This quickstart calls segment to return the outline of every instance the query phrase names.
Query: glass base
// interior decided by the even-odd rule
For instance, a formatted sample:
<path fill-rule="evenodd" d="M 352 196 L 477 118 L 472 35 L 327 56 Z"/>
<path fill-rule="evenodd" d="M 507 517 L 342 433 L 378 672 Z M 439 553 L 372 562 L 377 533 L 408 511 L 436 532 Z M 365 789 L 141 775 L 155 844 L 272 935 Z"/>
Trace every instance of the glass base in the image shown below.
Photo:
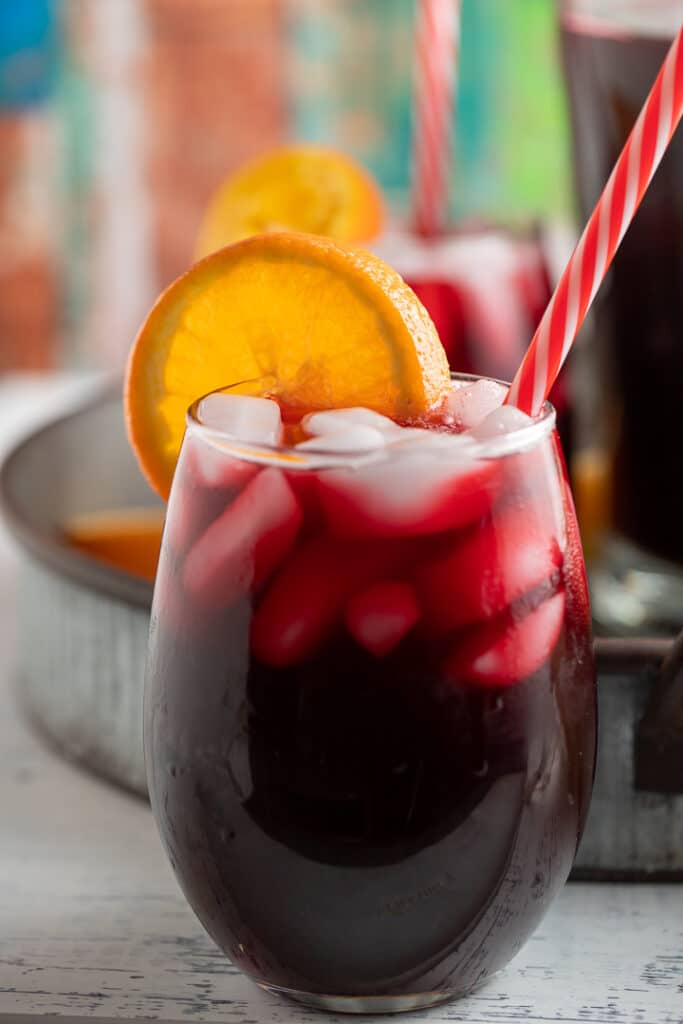
<path fill-rule="evenodd" d="M 654 636 L 669 637 L 677 634 L 683 626 L 683 567 L 648 554 L 629 541 L 619 536 L 611 535 L 605 540 L 600 559 L 589 570 L 592 611 L 597 631 L 605 634 L 623 636 Z"/>
<path fill-rule="evenodd" d="M 413 1011 L 428 1008 L 448 1001 L 456 997 L 457 993 L 440 991 L 403 995 L 365 996 L 338 996 L 331 994 L 320 994 L 303 992 L 260 983 L 260 987 L 272 993 L 287 997 L 312 1008 L 330 1012 L 354 1014 L 386 1014 Z"/>

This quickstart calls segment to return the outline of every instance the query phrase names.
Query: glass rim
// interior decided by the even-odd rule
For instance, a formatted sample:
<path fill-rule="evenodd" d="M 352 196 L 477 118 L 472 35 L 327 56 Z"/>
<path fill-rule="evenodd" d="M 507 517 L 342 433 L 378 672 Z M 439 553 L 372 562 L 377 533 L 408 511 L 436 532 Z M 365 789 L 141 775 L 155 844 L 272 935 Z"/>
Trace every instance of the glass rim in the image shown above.
<path fill-rule="evenodd" d="M 200 408 L 202 402 L 211 395 L 228 393 L 237 388 L 265 383 L 265 378 L 252 378 L 214 389 L 194 401 L 186 412 L 186 431 L 195 434 L 223 453 L 250 461 L 296 470 L 312 470 L 354 468 L 373 463 L 416 453 L 416 448 L 402 449 L 401 441 L 370 451 L 328 451 L 308 447 L 304 452 L 295 446 L 280 445 L 249 441 L 202 422 Z M 472 441 L 467 450 L 467 459 L 496 460 L 530 450 L 552 434 L 556 426 L 556 409 L 547 399 L 542 410 L 530 423 L 495 437 Z M 451 380 L 470 384 L 485 379 L 509 388 L 509 383 L 486 375 L 450 372 Z M 441 449 L 433 449 L 430 455 L 449 456 L 448 444 L 444 444 Z M 250 397 L 269 397 L 255 394 Z"/>
<path fill-rule="evenodd" d="M 558 0 L 560 19 L 563 25 L 570 30 L 577 28 L 588 29 L 595 34 L 613 36 L 616 32 L 620 37 L 629 38 L 635 35 L 642 35 L 654 39 L 673 39 L 679 24 L 683 6 L 682 0 L 598 0 Z"/>

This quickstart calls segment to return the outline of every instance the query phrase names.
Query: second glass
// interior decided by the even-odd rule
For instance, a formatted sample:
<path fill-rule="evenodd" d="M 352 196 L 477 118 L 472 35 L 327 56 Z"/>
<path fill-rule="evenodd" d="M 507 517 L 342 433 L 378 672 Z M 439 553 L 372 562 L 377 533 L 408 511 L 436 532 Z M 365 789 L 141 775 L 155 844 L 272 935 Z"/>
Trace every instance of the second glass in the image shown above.
<path fill-rule="evenodd" d="M 531 934 L 569 873 L 588 808 L 595 753 L 595 690 L 589 612 L 580 542 L 550 405 L 539 420 L 508 435 L 472 443 L 467 460 L 453 459 L 447 437 L 436 435 L 433 452 L 401 450 L 381 458 L 248 444 L 205 425 L 202 401 L 192 408 L 170 500 L 154 601 L 145 701 L 145 745 L 152 806 L 167 853 L 188 900 L 219 947 L 258 984 L 319 1007 L 348 1011 L 395 1011 L 425 1006 L 468 992 L 509 961 Z"/>

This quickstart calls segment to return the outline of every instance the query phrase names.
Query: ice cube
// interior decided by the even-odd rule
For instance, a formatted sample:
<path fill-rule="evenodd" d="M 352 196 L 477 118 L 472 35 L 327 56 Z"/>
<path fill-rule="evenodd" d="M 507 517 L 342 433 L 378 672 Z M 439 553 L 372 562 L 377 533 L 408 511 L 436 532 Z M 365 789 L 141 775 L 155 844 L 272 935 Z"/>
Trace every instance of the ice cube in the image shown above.
<path fill-rule="evenodd" d="M 355 594 L 347 605 L 345 617 L 348 630 L 357 643 L 377 657 L 385 657 L 398 645 L 420 618 L 420 609 L 413 589 L 407 582 L 383 581 Z"/>
<path fill-rule="evenodd" d="M 297 445 L 297 450 L 312 450 L 318 452 L 346 452 L 361 453 L 370 452 L 382 448 L 385 444 L 385 437 L 381 432 L 370 427 L 358 426 L 351 426 L 340 431 L 312 438 Z"/>
<path fill-rule="evenodd" d="M 199 407 L 199 419 L 205 426 L 229 435 L 241 441 L 274 445 L 280 443 L 282 431 L 281 413 L 277 402 L 270 399 L 235 394 L 215 393 L 203 398 Z"/>
<path fill-rule="evenodd" d="M 417 578 L 419 594 L 430 628 L 439 633 L 448 633 L 474 623 L 496 617 L 513 603 L 543 584 L 551 585 L 559 573 L 562 563 L 560 542 L 546 522 L 542 509 L 533 504 L 512 505 L 499 510 L 492 520 L 456 539 L 419 567 Z"/>
<path fill-rule="evenodd" d="M 446 403 L 444 413 L 447 420 L 460 430 L 471 430 L 476 427 L 493 411 L 500 408 L 507 393 L 506 387 L 493 381 L 481 379 L 471 384 L 452 389 Z"/>
<path fill-rule="evenodd" d="M 278 668 L 288 667 L 310 658 L 320 651 L 342 621 L 345 606 L 354 593 L 364 590 L 372 583 L 391 572 L 404 553 L 403 545 L 390 542 L 383 544 L 376 541 L 345 543 L 334 538 L 318 535 L 298 546 L 269 586 L 253 616 L 251 632 L 252 652 L 257 659 L 267 665 Z"/>
<path fill-rule="evenodd" d="M 397 436 L 391 438 L 391 446 L 394 451 L 398 445 L 401 451 L 413 455 L 422 455 L 429 459 L 438 456 L 449 458 L 451 467 L 455 464 L 455 460 L 468 458 L 470 449 L 474 443 L 469 433 L 453 433 L 423 428 L 403 428 Z M 440 469 L 443 473 L 443 461 Z"/>
<path fill-rule="evenodd" d="M 505 435 L 529 425 L 533 422 L 531 417 L 513 406 L 500 406 L 488 414 L 471 432 L 470 436 L 477 440 L 484 440 Z"/>
<path fill-rule="evenodd" d="M 365 427 L 388 434 L 395 434 L 401 431 L 401 427 L 389 418 L 372 410 L 362 407 L 354 407 L 338 410 L 329 410 L 308 414 L 302 420 L 302 427 L 308 435 L 327 436 L 347 431 L 356 427 Z"/>
<path fill-rule="evenodd" d="M 186 479 L 189 490 L 196 486 L 226 489 L 241 489 L 257 471 L 257 466 L 240 458 L 219 444 L 207 443 L 204 437 L 191 430 L 185 437 L 178 472 Z"/>
<path fill-rule="evenodd" d="M 294 544 L 302 519 L 301 506 L 285 475 L 274 467 L 259 472 L 192 545 L 183 568 L 183 582 L 188 594 L 203 607 L 215 610 L 228 606 L 239 597 L 257 589 L 286 556 Z"/>
<path fill-rule="evenodd" d="M 386 447 L 387 458 L 354 469 L 332 470 L 321 475 L 319 494 L 324 514 L 332 531 L 344 537 L 390 537 L 423 535 L 456 528 L 474 521 L 486 512 L 496 491 L 497 480 L 501 475 L 493 461 L 474 460 L 469 457 L 470 444 L 452 445 L 455 456 L 451 458 L 442 450 L 430 449 L 428 441 L 421 441 L 414 450 L 403 451 L 400 445 Z M 454 442 L 455 437 L 442 437 L 440 441 L 432 440 L 432 444 Z M 391 452 L 394 447 L 402 451 Z"/>
<path fill-rule="evenodd" d="M 456 683 L 485 688 L 512 686 L 538 671 L 550 657 L 560 636 L 565 614 L 565 594 L 561 589 L 520 620 L 503 616 L 478 625 L 458 637 L 441 670 Z"/>

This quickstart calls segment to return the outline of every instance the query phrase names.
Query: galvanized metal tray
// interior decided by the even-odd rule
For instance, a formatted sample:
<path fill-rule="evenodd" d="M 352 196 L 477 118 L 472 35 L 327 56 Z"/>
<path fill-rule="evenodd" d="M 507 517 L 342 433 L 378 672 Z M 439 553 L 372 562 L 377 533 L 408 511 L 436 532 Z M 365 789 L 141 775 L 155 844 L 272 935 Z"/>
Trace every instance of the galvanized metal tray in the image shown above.
<path fill-rule="evenodd" d="M 142 689 L 152 587 L 148 582 L 98 563 L 68 546 L 61 537 L 61 525 L 72 517 L 107 508 L 154 505 L 156 501 L 140 475 L 125 439 L 119 396 L 110 390 L 71 414 L 38 431 L 14 449 L 0 471 L 0 507 L 12 531 L 27 554 L 21 589 L 20 691 L 27 711 L 38 729 L 65 754 L 95 772 L 142 795 L 146 795 L 142 743 Z M 606 639 L 596 641 L 599 684 L 599 752 L 595 788 L 587 827 L 574 872 L 583 878 L 683 878 L 683 641 Z"/>

